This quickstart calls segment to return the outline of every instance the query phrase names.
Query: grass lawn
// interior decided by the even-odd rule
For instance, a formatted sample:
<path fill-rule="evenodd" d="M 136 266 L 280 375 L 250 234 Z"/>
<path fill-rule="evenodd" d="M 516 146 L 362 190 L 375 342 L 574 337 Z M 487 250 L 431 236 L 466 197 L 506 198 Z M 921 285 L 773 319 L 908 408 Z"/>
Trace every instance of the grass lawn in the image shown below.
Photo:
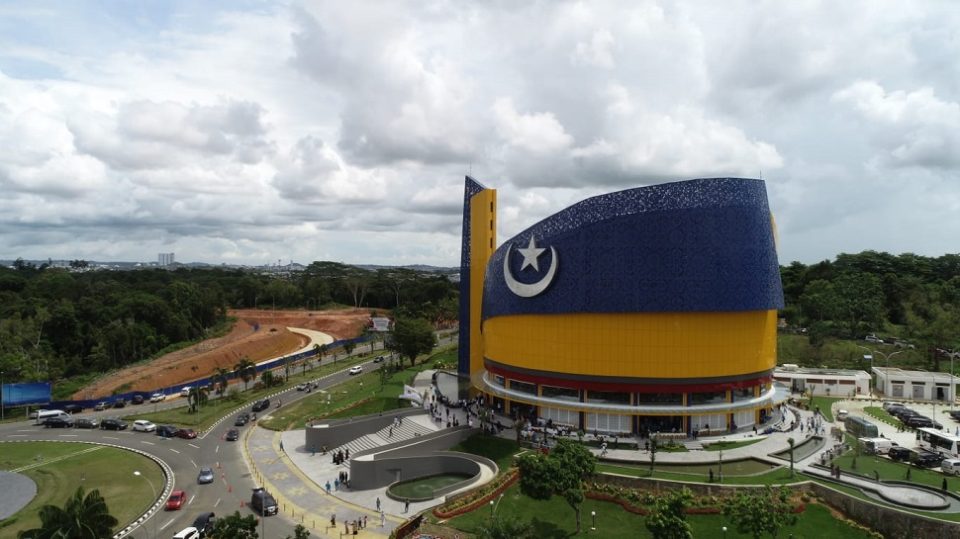
<path fill-rule="evenodd" d="M 704 446 L 704 451 L 713 451 L 728 450 L 751 445 L 761 441 L 765 438 L 753 438 L 755 439 L 750 439 L 735 441 L 722 441 L 714 442 Z"/>
<path fill-rule="evenodd" d="M 885 457 L 880 457 L 872 455 L 862 455 L 856 458 L 856 469 L 852 468 L 854 456 L 851 452 L 843 456 L 836 458 L 833 462 L 841 467 L 844 472 L 856 473 L 873 479 L 875 471 L 879 473 L 881 480 L 889 480 L 906 481 L 906 475 L 908 468 L 910 472 L 910 482 L 920 484 L 939 489 L 945 476 L 941 473 L 911 466 L 899 462 L 895 462 Z M 957 480 L 953 479 L 950 483 L 954 483 L 954 490 L 957 486 Z"/>
<path fill-rule="evenodd" d="M 576 528 L 574 511 L 559 497 L 555 496 L 547 501 L 535 501 L 521 494 L 516 485 L 506 491 L 502 500 L 495 507 L 496 514 L 502 518 L 531 521 L 535 528 L 535 536 L 541 539 L 552 539 L 573 537 Z M 645 517 L 627 512 L 616 504 L 587 499 L 581 507 L 582 531 L 580 535 L 608 538 L 647 538 L 652 536 L 645 527 Z M 835 519 L 825 507 L 809 504 L 796 525 L 781 531 L 780 537 L 809 538 L 840 537 L 847 539 L 869 538 L 867 533 Z M 751 537 L 736 532 L 733 524 L 726 518 L 720 515 L 690 515 L 687 519 L 691 526 L 693 537 L 722 537 L 722 526 L 728 527 L 727 538 Z M 448 521 L 446 525 L 471 533 L 490 517 L 491 512 L 486 507 Z M 596 530 L 591 530 L 592 520 L 591 514 L 596 511 Z"/>
<path fill-rule="evenodd" d="M 291 369 L 291 374 L 287 382 L 280 386 L 242 391 L 242 384 L 235 384 L 230 388 L 237 391 L 230 396 L 230 389 L 226 396 L 210 400 L 195 413 L 189 413 L 187 405 L 167 410 L 124 416 L 126 420 L 146 419 L 158 424 L 171 424 L 193 428 L 199 431 L 205 430 L 226 414 L 273 393 L 309 380 L 313 380 L 367 360 L 372 354 L 364 354 L 343 359 L 311 369 L 304 374 L 301 369 Z"/>
<path fill-rule="evenodd" d="M 843 399 L 835 397 L 815 396 L 812 398 L 811 409 L 815 409 L 818 405 L 822 414 L 828 422 L 833 422 L 834 420 L 831 409 L 831 405 L 835 402 Z"/>
<path fill-rule="evenodd" d="M 98 489 L 106 501 L 109 511 L 119 522 L 118 529 L 122 529 L 150 506 L 155 498 L 145 477 L 151 482 L 159 495 L 163 485 L 162 470 L 150 459 L 129 451 L 90 444 L 44 442 L 0 443 L 0 468 L 7 471 L 38 463 L 42 465 L 20 472 L 31 478 L 37 485 L 37 495 L 26 507 L 0 524 L 0 537 L 14 537 L 20 531 L 40 526 L 39 511 L 42 506 L 50 504 L 60 506 L 81 486 L 86 490 Z M 139 471 L 144 475 L 136 478 L 133 471 Z"/>
<path fill-rule="evenodd" d="M 899 420 L 888 413 L 881 407 L 870 406 L 872 407 L 865 407 L 864 412 L 874 418 L 894 426 L 898 426 L 901 424 Z"/>
<path fill-rule="evenodd" d="M 802 481 L 799 475 L 791 478 L 788 466 L 782 467 L 772 467 L 768 464 L 758 461 L 748 460 L 723 463 L 723 470 L 724 477 L 722 483 L 727 484 L 762 485 L 774 485 Z M 693 481 L 705 483 L 709 481 L 709 474 L 712 469 L 716 481 L 719 482 L 720 467 L 715 465 L 664 465 L 656 464 L 653 478 L 685 482 Z M 649 477 L 649 466 L 618 465 L 603 463 L 597 463 L 597 473 L 608 473 L 640 477 Z"/>
<path fill-rule="evenodd" d="M 318 392 L 283 409 L 278 413 L 271 414 L 270 418 L 259 421 L 258 425 L 275 430 L 288 430 L 304 428 L 307 421 L 311 419 L 356 417 L 396 409 L 409 407 L 409 401 L 396 398 L 403 393 L 403 384 L 410 384 L 419 372 L 433 367 L 436 362 L 447 361 L 455 351 L 443 350 L 418 363 L 413 367 L 406 366 L 400 370 L 393 372 L 382 382 L 380 372 L 376 371 L 353 377 L 347 381 L 331 388 L 324 392 Z"/>
<path fill-rule="evenodd" d="M 515 441 L 501 438 L 482 435 L 475 435 L 454 446 L 449 450 L 454 451 L 458 451 L 482 456 L 494 461 L 501 472 L 507 470 L 511 465 L 515 455 L 526 450 L 521 448 Z"/>

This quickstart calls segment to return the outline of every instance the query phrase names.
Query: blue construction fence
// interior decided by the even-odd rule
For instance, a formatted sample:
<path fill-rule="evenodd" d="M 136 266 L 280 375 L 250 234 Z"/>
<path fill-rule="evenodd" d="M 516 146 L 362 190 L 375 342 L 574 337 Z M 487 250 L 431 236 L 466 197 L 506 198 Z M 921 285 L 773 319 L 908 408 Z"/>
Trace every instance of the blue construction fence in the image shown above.
<path fill-rule="evenodd" d="M 1 402 L 3 407 L 9 407 L 22 406 L 47 403 L 51 400 L 51 382 L 33 382 L 31 383 L 18 383 L 2 384 L 0 391 L 2 398 Z"/>
<path fill-rule="evenodd" d="M 57 409 L 69 404 L 78 404 L 85 408 L 91 408 L 100 402 L 105 402 L 111 406 L 118 400 L 130 401 L 134 396 L 139 395 L 148 401 L 152 394 L 158 392 L 168 396 L 173 395 L 179 395 L 183 387 L 192 387 L 212 385 L 215 377 L 211 376 L 193 380 L 162 388 L 157 388 L 152 391 L 132 391 L 95 399 L 71 400 L 54 401 L 44 405 L 49 408 Z M 293 362 L 319 355 L 313 348 L 302 352 L 272 359 L 256 365 L 256 372 L 258 373 L 284 366 L 284 362 Z M 326 350 L 329 351 L 343 347 L 348 344 L 358 345 L 370 341 L 374 336 L 364 335 L 351 339 L 337 340 L 327 345 Z M 239 378 L 236 372 L 231 372 L 225 376 L 229 381 Z"/>

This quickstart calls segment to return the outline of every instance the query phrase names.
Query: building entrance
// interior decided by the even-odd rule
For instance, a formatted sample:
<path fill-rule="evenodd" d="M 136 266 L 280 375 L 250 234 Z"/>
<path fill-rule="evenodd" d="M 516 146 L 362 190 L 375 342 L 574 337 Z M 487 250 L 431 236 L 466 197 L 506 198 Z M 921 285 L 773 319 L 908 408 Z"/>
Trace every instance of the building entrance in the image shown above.
<path fill-rule="evenodd" d="M 683 420 L 682 416 L 637 416 L 638 425 L 637 432 L 643 438 L 648 438 L 651 433 L 664 433 L 683 432 Z"/>

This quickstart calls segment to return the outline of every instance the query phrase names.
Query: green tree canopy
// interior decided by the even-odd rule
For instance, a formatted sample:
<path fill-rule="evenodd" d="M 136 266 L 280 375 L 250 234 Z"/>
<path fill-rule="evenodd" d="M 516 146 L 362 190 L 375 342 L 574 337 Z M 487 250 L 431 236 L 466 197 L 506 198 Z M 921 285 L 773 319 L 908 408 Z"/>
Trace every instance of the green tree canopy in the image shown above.
<path fill-rule="evenodd" d="M 427 320 L 419 318 L 396 317 L 394 324 L 394 328 L 388 343 L 388 348 L 409 359 L 412 367 L 418 355 L 431 351 L 436 344 L 436 339 L 431 325 Z"/>
<path fill-rule="evenodd" d="M 674 490 L 656 500 L 653 511 L 646 518 L 645 525 L 655 539 L 689 539 L 693 537 L 690 526 L 686 519 L 685 508 L 690 505 L 694 495 L 684 486 L 678 490 Z"/>
<path fill-rule="evenodd" d="M 210 535 L 211 539 L 258 539 L 259 536 L 257 532 L 258 520 L 254 515 L 241 516 L 238 510 L 233 513 L 225 517 L 216 520 L 212 531 Z"/>
<path fill-rule="evenodd" d="M 596 457 L 580 443 L 566 439 L 559 439 L 557 445 L 546 455 L 538 452 L 522 454 L 518 461 L 520 472 L 520 489 L 522 493 L 536 500 L 547 500 L 554 495 L 561 496 L 575 512 L 578 534 L 581 529 L 581 506 L 585 496 L 583 490 L 583 481 L 592 476 L 596 468 Z"/>
<path fill-rule="evenodd" d="M 796 524 L 798 518 L 792 511 L 792 507 L 789 501 L 789 491 L 785 486 L 775 491 L 769 486 L 758 492 L 741 492 L 726 501 L 723 506 L 723 514 L 730 518 L 736 526 L 739 533 L 749 534 L 758 539 L 765 534 L 776 537 L 781 529 Z"/>
<path fill-rule="evenodd" d="M 117 519 L 110 514 L 106 502 L 96 488 L 85 495 L 83 487 L 78 487 L 77 491 L 67 500 L 63 508 L 50 505 L 43 506 L 40 510 L 41 527 L 21 532 L 18 537 L 22 539 L 99 539 L 112 536 L 114 527 L 118 525 Z"/>

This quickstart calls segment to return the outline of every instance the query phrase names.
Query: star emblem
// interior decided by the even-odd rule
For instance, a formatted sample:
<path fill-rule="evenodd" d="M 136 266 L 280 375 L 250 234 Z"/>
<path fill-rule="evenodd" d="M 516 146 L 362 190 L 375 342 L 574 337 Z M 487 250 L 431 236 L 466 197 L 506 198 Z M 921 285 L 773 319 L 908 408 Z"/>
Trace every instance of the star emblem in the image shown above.
<path fill-rule="evenodd" d="M 521 271 L 525 269 L 529 266 L 533 267 L 535 271 L 539 271 L 538 258 L 546 249 L 536 247 L 535 238 L 531 235 L 527 248 L 521 248 L 516 250 L 523 256 L 523 262 L 521 266 Z"/>

